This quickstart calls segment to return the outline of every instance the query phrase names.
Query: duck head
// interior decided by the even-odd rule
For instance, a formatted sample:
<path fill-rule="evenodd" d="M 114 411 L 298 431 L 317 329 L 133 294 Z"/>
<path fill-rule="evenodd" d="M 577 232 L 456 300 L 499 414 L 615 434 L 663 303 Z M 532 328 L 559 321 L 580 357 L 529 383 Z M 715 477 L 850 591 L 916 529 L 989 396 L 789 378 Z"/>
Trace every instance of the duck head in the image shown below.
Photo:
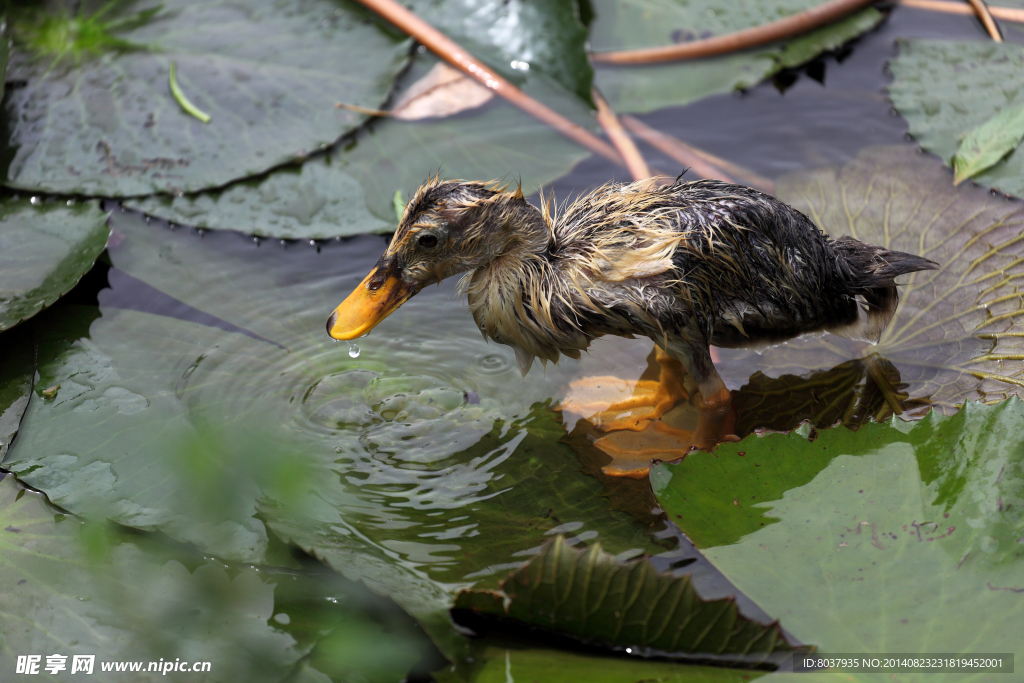
<path fill-rule="evenodd" d="M 526 202 L 521 191 L 507 192 L 492 183 L 457 181 L 441 181 L 435 178 L 422 185 L 407 206 L 389 247 L 367 276 L 331 314 L 327 323 L 328 334 L 335 339 L 348 340 L 363 336 L 423 288 L 452 276 L 485 266 L 509 251 L 534 246 L 541 240 L 546 247 L 548 236 L 547 223 L 539 210 Z"/>

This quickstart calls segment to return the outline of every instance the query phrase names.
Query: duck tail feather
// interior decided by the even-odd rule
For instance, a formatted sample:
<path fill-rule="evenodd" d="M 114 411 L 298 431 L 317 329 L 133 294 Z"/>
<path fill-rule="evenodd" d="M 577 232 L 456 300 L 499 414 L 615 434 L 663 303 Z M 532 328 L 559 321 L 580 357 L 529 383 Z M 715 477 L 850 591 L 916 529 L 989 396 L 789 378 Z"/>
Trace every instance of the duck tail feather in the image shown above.
<path fill-rule="evenodd" d="M 841 260 L 839 265 L 855 290 L 863 290 L 896 286 L 895 278 L 901 275 L 918 271 L 939 269 L 939 264 L 926 258 L 903 252 L 888 250 L 878 246 L 865 243 L 851 237 L 842 237 L 834 241 L 834 247 Z"/>
<path fill-rule="evenodd" d="M 833 331 L 845 337 L 876 343 L 894 315 L 899 302 L 899 295 L 895 278 L 902 275 L 919 271 L 939 269 L 939 264 L 926 258 L 903 252 L 889 250 L 848 237 L 843 237 L 834 241 L 835 250 L 839 257 L 839 265 L 851 289 L 858 297 L 863 305 L 857 321 Z"/>

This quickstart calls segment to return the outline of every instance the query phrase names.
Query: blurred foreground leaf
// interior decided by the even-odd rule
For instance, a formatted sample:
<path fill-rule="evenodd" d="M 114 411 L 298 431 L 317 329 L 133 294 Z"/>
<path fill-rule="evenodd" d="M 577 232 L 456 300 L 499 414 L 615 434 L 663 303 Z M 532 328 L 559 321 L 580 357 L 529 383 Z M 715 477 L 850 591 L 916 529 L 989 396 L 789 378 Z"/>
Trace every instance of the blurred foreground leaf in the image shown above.
<path fill-rule="evenodd" d="M 1021 650 L 1017 635 L 1024 626 L 1024 551 L 1019 540 L 1024 517 L 1024 444 L 1019 427 L 1024 419 L 1024 402 L 1014 398 L 992 407 L 970 403 L 952 417 L 933 412 L 920 421 L 865 425 L 856 431 L 840 428 L 745 438 L 742 442 L 720 445 L 714 453 L 692 452 L 681 464 L 651 466 L 651 483 L 663 507 L 714 564 L 796 636 L 826 652 L 1012 652 Z M 901 680 L 929 680 L 901 674 Z"/>
<path fill-rule="evenodd" d="M 749 429 L 764 425 L 786 430 L 809 418 L 827 426 L 838 419 L 855 424 L 870 419 L 882 420 L 895 412 L 919 413 L 929 404 L 949 413 L 968 400 L 994 402 L 1019 393 L 1024 385 L 1024 337 L 1018 331 L 1024 320 L 1024 294 L 1018 291 L 1017 282 L 1024 270 L 1024 243 L 1020 239 L 1024 218 L 1021 204 L 992 195 L 981 187 L 952 187 L 942 166 L 908 147 L 880 147 L 863 150 L 854 161 L 842 168 L 796 173 L 778 180 L 777 196 L 806 213 L 832 237 L 847 235 L 892 249 L 923 255 L 939 263 L 942 269 L 906 276 L 898 310 L 877 345 L 850 341 L 831 335 L 796 340 L 766 350 L 762 357 L 741 351 L 722 352 L 728 363 L 749 362 L 772 377 L 805 376 L 813 369 L 847 368 L 864 379 L 842 380 L 852 393 L 867 382 L 870 386 L 859 407 L 852 394 L 836 394 L 835 378 L 801 392 L 789 392 L 790 379 L 774 386 L 763 377 L 740 391 L 747 406 L 769 406 L 770 425 L 747 424 Z"/>
<path fill-rule="evenodd" d="M 900 55 L 889 64 L 895 80 L 887 87 L 894 106 L 908 122 L 910 132 L 926 150 L 946 160 L 952 159 L 961 145 L 968 146 L 968 138 L 994 117 L 1010 117 L 1024 105 L 1024 90 L 1020 86 L 1020 73 L 1024 66 L 1024 54 L 1017 45 L 987 41 L 902 40 L 898 42 Z M 1024 196 L 1024 156 L 1016 151 L 1006 155 L 1016 144 L 995 146 L 991 163 L 978 164 L 969 175 L 958 170 L 958 180 L 970 176 L 977 182 L 1017 196 Z"/>
<path fill-rule="evenodd" d="M 366 117 L 334 106 L 338 102 L 377 109 L 387 98 L 396 75 L 404 68 L 409 44 L 369 21 L 363 11 L 326 0 L 258 0 L 240 5 L 226 0 L 197 3 L 181 0 L 109 3 L 102 8 L 62 0 L 57 8 L 20 7 L 12 16 L 16 47 L 7 77 L 26 84 L 9 92 L 4 103 L 9 124 L 2 166 L 7 186 L 32 190 L 112 196 L 190 191 L 219 186 L 305 156 L 328 145 L 363 122 Z M 213 117 L 207 125 L 182 110 L 167 87 L 170 63 L 177 63 L 177 82 L 195 105 Z M 89 22 L 91 31 L 77 30 Z"/>
<path fill-rule="evenodd" d="M 190 568 L 122 534 L 109 535 L 100 525 L 85 525 L 48 505 L 41 495 L 22 489 L 10 475 L 0 482 L 0 583 L 5 597 L 0 609 L 0 671 L 14 673 L 16 656 L 42 654 L 42 669 L 49 654 L 66 655 L 66 671 L 46 680 L 67 680 L 72 668 L 72 654 L 96 655 L 93 674 L 102 680 L 102 662 L 127 661 L 143 662 L 142 672 L 130 674 L 137 681 L 165 680 L 161 672 L 146 673 L 149 661 L 211 662 L 210 673 L 188 673 L 196 681 L 279 681 L 308 649 L 269 623 L 274 613 L 274 582 L 249 568 L 229 573 L 221 564 L 203 561 Z"/>
<path fill-rule="evenodd" d="M 449 118 L 411 122 L 394 119 L 376 120 L 351 139 L 345 139 L 329 151 L 302 164 L 279 169 L 262 178 L 249 180 L 218 190 L 192 195 L 130 199 L 125 205 L 179 223 L 206 228 L 226 229 L 279 238 L 321 239 L 341 235 L 389 231 L 395 229 L 394 193 L 399 189 L 409 198 L 430 175 L 438 172 L 448 178 L 485 179 L 503 178 L 522 182 L 527 193 L 564 175 L 590 153 L 506 102 L 499 101 L 475 111 Z M 594 128 L 589 108 L 543 77 L 532 77 L 525 90 L 582 125 Z M 419 57 L 401 83 L 413 83 L 437 63 L 436 59 Z"/>
<path fill-rule="evenodd" d="M 92 266 L 106 245 L 109 233 L 105 214 L 94 201 L 68 206 L 58 203 L 40 203 L 39 199 L 8 199 L 0 200 L 0 332 L 36 314 L 71 289 Z"/>
<path fill-rule="evenodd" d="M 596 544 L 585 550 L 567 547 L 562 535 L 548 542 L 537 556 L 503 580 L 498 591 L 466 590 L 459 594 L 454 607 L 507 618 L 535 627 L 547 629 L 590 643 L 737 665 L 780 664 L 797 650 L 787 640 L 776 622 L 765 626 L 740 615 L 732 598 L 704 601 L 695 592 L 689 576 L 677 577 L 656 572 L 645 560 L 620 561 Z"/>
<path fill-rule="evenodd" d="M 457 683 L 463 681 L 474 683 L 507 683 L 509 679 L 516 681 L 542 681 L 546 683 L 574 683 L 581 681 L 596 683 L 743 683 L 763 677 L 763 672 L 642 659 L 637 657 L 588 656 L 583 654 L 554 650 L 488 646 L 481 655 L 484 661 L 467 676 L 445 670 L 432 674 L 438 683 Z"/>
<path fill-rule="evenodd" d="M 799 66 L 826 51 L 835 49 L 878 25 L 885 16 L 869 6 L 838 21 L 785 42 L 777 42 L 741 52 L 707 58 L 638 66 L 602 66 L 595 75 L 596 82 L 616 110 L 627 112 L 646 112 L 670 106 L 681 106 L 714 94 L 750 88 L 785 68 Z M 675 0 L 671 3 L 648 0 L 594 0 L 596 17 L 590 31 L 591 49 L 595 52 L 650 48 L 723 35 L 765 24 L 822 4 L 822 0 L 774 0 L 751 3 L 725 3 L 714 0 Z"/>

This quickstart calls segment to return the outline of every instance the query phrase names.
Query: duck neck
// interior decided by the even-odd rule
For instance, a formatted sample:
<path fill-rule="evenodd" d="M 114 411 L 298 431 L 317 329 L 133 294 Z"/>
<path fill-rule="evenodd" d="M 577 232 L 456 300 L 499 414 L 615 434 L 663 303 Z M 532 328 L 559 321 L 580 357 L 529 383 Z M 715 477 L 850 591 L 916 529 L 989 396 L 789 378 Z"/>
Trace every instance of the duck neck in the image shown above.
<path fill-rule="evenodd" d="M 492 262 L 496 264 L 521 261 L 546 254 L 549 249 L 551 240 L 551 231 L 542 213 L 535 207 L 521 199 L 514 205 L 506 208 L 502 213 L 498 225 L 500 239 L 494 241 L 499 246 Z"/>

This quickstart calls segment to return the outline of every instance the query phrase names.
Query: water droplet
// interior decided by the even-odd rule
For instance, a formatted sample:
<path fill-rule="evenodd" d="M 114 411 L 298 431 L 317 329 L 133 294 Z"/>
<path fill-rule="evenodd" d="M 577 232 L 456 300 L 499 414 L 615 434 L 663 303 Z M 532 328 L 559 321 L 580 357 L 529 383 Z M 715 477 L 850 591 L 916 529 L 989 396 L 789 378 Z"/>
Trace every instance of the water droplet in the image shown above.
<path fill-rule="evenodd" d="M 39 205 L 41 201 L 39 197 L 37 196 L 32 196 L 30 199 L 30 203 L 33 205 Z"/>
<path fill-rule="evenodd" d="M 349 342 L 349 356 L 352 358 L 358 358 L 361 352 L 359 347 L 356 343 Z"/>

